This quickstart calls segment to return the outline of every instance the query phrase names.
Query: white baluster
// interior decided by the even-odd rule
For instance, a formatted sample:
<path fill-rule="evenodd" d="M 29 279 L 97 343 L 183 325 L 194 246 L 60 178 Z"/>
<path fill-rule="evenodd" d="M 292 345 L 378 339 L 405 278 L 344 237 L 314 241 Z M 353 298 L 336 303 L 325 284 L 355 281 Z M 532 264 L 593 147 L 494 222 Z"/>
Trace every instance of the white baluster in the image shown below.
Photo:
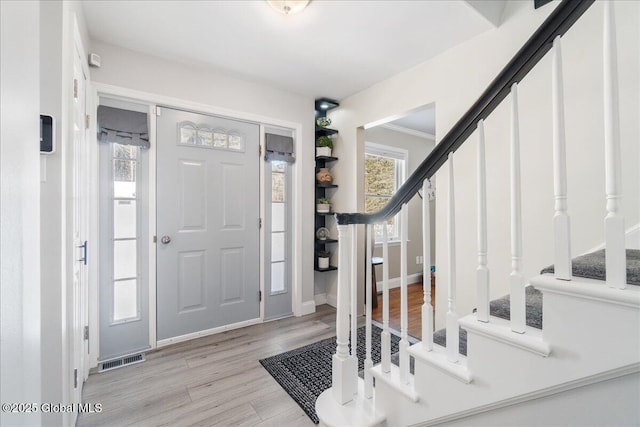
<path fill-rule="evenodd" d="M 339 404 L 345 404 L 352 400 L 357 391 L 357 360 L 349 355 L 349 314 L 350 280 L 349 261 L 351 248 L 349 225 L 338 225 L 339 253 L 336 322 L 336 337 L 337 345 L 336 352 L 332 358 L 332 388 L 333 396 Z"/>
<path fill-rule="evenodd" d="M 511 88 L 512 103 L 511 114 L 511 149 L 510 170 L 511 192 L 511 261 L 512 270 L 510 276 L 510 299 L 511 331 L 524 334 L 526 323 L 524 277 L 522 271 L 522 225 L 521 202 L 521 182 L 520 159 L 519 128 L 517 89 L 517 83 L 514 83 Z"/>
<path fill-rule="evenodd" d="M 477 319 L 482 322 L 489 322 L 490 278 L 490 273 L 487 265 L 488 261 L 487 256 L 487 205 L 485 143 L 484 121 L 481 119 L 477 124 L 479 137 L 477 155 L 477 197 L 478 215 L 477 232 L 478 256 L 477 279 Z"/>
<path fill-rule="evenodd" d="M 358 302 L 357 287 L 357 242 L 356 235 L 357 237 L 356 229 L 357 225 L 352 225 L 351 230 L 351 253 L 349 270 L 351 273 L 351 280 L 350 284 L 351 298 L 350 300 L 351 304 L 351 355 L 357 359 L 357 327 L 358 329 L 357 320 L 358 317 L 357 312 L 358 307 L 357 300 Z"/>
<path fill-rule="evenodd" d="M 386 373 L 390 372 L 391 345 L 390 341 L 389 322 L 389 270 L 388 237 L 388 224 L 386 221 L 382 223 L 383 231 L 383 303 L 383 331 L 381 334 L 381 361 L 382 371 Z"/>
<path fill-rule="evenodd" d="M 448 214 L 448 223 L 447 227 L 448 241 L 448 275 L 449 279 L 448 288 L 448 310 L 446 316 L 446 351 L 448 360 L 453 363 L 458 362 L 459 344 L 459 333 L 458 316 L 456 310 L 456 256 L 455 233 L 455 208 L 454 185 L 453 154 L 452 152 L 448 154 L 449 177 Z"/>
<path fill-rule="evenodd" d="M 407 274 L 407 262 L 408 258 L 407 253 L 408 229 L 408 208 L 406 204 L 402 205 L 400 225 L 401 235 L 401 315 L 401 339 L 399 345 L 399 359 L 400 379 L 401 383 L 406 384 L 409 382 L 410 367 L 409 366 L 410 361 L 408 351 L 409 344 L 408 337 L 408 315 Z"/>
<path fill-rule="evenodd" d="M 430 204 L 429 195 L 431 187 L 429 180 L 424 180 L 422 190 L 422 216 L 423 238 L 423 302 L 421 316 L 422 314 L 422 343 L 424 348 L 430 352 L 433 348 L 433 307 L 431 304 L 431 255 L 430 242 L 431 238 L 430 227 Z"/>
<path fill-rule="evenodd" d="M 607 215 L 605 219 L 606 269 L 606 281 L 608 286 L 621 289 L 626 288 L 626 259 L 624 218 L 621 213 L 622 188 L 619 113 L 617 62 L 617 50 L 615 28 L 615 19 L 612 1 L 605 1 L 604 6 L 604 32 L 603 36 L 604 56 L 604 131 L 606 175 L 606 205 Z"/>
<path fill-rule="evenodd" d="M 371 398 L 373 395 L 373 377 L 370 370 L 373 368 L 373 363 L 371 355 L 371 348 L 372 344 L 371 340 L 372 328 L 372 270 L 373 228 L 371 224 L 366 225 L 366 249 L 366 284 L 365 288 L 366 298 L 366 304 L 365 308 L 366 312 L 366 355 L 364 365 L 364 379 L 365 384 L 364 393 L 366 398 Z"/>
<path fill-rule="evenodd" d="M 561 37 L 557 36 L 553 42 L 552 63 L 552 94 L 553 128 L 554 179 L 555 214 L 553 219 L 554 229 L 554 274 L 557 279 L 564 280 L 571 280 L 572 268 L 570 240 L 570 220 L 567 210 L 567 180 L 566 157 L 565 126 L 562 64 L 561 51 Z"/>

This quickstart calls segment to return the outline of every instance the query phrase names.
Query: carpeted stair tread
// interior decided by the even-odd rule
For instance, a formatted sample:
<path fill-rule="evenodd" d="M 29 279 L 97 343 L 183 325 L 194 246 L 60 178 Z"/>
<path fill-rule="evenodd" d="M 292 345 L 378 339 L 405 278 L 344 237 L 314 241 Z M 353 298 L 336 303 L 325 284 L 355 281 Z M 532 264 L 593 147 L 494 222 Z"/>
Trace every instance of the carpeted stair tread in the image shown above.
<path fill-rule="evenodd" d="M 605 265 L 605 249 L 577 257 L 572 260 L 572 276 L 600 280 L 605 280 L 606 276 Z M 640 250 L 634 249 L 626 249 L 627 280 L 627 284 L 636 285 L 640 286 Z M 550 273 L 554 273 L 554 266 L 552 265 L 542 270 L 540 274 Z"/>
<path fill-rule="evenodd" d="M 526 322 L 527 326 L 533 327 L 538 329 L 542 329 L 542 293 L 531 286 L 525 287 L 526 295 Z M 508 320 L 510 319 L 510 297 L 507 295 L 490 302 L 490 315 Z M 459 353 L 466 356 L 467 352 L 467 331 L 459 327 Z M 442 329 L 434 332 L 434 343 L 438 344 L 442 346 L 446 346 L 446 329 Z"/>

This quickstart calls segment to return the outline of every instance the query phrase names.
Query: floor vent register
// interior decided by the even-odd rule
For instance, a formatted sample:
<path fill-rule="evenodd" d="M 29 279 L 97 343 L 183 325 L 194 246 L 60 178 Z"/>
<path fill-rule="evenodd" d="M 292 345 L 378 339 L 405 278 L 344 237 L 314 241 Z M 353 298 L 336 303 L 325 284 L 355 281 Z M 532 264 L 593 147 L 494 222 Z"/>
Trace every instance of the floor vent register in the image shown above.
<path fill-rule="evenodd" d="M 140 353 L 126 356 L 116 359 L 99 363 L 99 372 L 104 372 L 115 369 L 145 361 L 144 353 Z"/>

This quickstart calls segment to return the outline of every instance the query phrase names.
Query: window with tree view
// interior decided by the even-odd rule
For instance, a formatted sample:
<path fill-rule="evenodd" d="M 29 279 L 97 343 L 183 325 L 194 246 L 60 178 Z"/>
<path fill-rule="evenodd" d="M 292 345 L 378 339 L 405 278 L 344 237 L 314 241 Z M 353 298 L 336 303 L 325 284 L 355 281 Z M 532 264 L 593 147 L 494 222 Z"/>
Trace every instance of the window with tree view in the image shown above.
<path fill-rule="evenodd" d="M 365 149 L 365 213 L 375 212 L 383 208 L 405 180 L 405 167 L 407 159 L 406 151 L 392 147 L 383 146 L 378 144 L 367 143 Z M 390 241 L 399 240 L 399 223 L 400 215 L 396 216 L 388 220 L 388 236 Z M 375 224 L 374 231 L 376 242 L 382 242 L 383 230 L 382 224 Z"/>

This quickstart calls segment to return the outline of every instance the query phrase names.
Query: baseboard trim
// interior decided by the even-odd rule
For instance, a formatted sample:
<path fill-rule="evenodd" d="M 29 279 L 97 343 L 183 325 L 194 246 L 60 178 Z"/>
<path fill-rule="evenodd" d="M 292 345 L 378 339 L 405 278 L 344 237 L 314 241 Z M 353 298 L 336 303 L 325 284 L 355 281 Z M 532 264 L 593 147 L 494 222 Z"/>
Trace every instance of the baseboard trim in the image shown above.
<path fill-rule="evenodd" d="M 582 387 L 640 372 L 640 362 L 628 365 L 575 380 L 518 396 L 489 404 L 425 422 L 419 424 L 422 426 L 431 426 L 450 422 L 464 418 L 522 403 L 533 400 L 550 396 Z"/>
<path fill-rule="evenodd" d="M 417 274 L 407 275 L 407 283 L 410 284 L 422 282 L 423 273 L 415 273 Z M 389 289 L 398 288 L 401 284 L 401 280 L 400 276 L 395 278 L 389 279 Z M 382 291 L 383 283 L 381 280 L 376 281 L 378 291 L 379 295 Z"/>
<path fill-rule="evenodd" d="M 326 296 L 326 303 L 331 306 L 335 308 L 337 308 L 337 297 L 336 295 L 328 294 Z"/>
<path fill-rule="evenodd" d="M 315 303 L 316 306 L 324 304 L 328 303 L 327 302 L 327 297 L 326 293 L 320 293 L 322 294 L 318 294 L 314 295 L 314 299 Z"/>
<path fill-rule="evenodd" d="M 310 314 L 315 313 L 316 309 L 316 302 L 313 300 L 309 300 L 311 301 L 306 301 L 302 303 L 300 316 L 304 316 Z"/>
<path fill-rule="evenodd" d="M 263 321 L 259 318 L 257 318 L 232 324 L 200 331 L 166 339 L 158 340 L 156 347 L 159 348 L 164 347 L 169 345 L 186 341 L 215 334 L 261 323 Z"/>
<path fill-rule="evenodd" d="M 630 227 L 625 230 L 625 245 L 627 249 L 640 249 L 640 222 Z M 598 251 L 598 250 L 605 249 L 605 244 L 604 242 L 596 246 L 583 253 L 582 255 Z"/>
<path fill-rule="evenodd" d="M 337 297 L 329 293 L 324 294 L 320 294 L 313 296 L 316 301 L 316 305 L 324 304 L 325 303 L 335 308 L 337 307 Z M 423 274 L 421 273 L 415 273 L 417 274 L 407 275 L 407 283 L 410 284 L 414 283 L 421 282 Z M 389 279 L 389 289 L 399 288 L 401 284 L 401 277 L 396 277 L 398 278 Z M 378 295 L 382 293 L 383 285 L 383 281 L 376 281 L 378 291 Z M 317 301 L 320 299 L 321 303 Z"/>
<path fill-rule="evenodd" d="M 631 227 L 626 230 L 626 249 L 640 249 L 640 222 Z"/>

